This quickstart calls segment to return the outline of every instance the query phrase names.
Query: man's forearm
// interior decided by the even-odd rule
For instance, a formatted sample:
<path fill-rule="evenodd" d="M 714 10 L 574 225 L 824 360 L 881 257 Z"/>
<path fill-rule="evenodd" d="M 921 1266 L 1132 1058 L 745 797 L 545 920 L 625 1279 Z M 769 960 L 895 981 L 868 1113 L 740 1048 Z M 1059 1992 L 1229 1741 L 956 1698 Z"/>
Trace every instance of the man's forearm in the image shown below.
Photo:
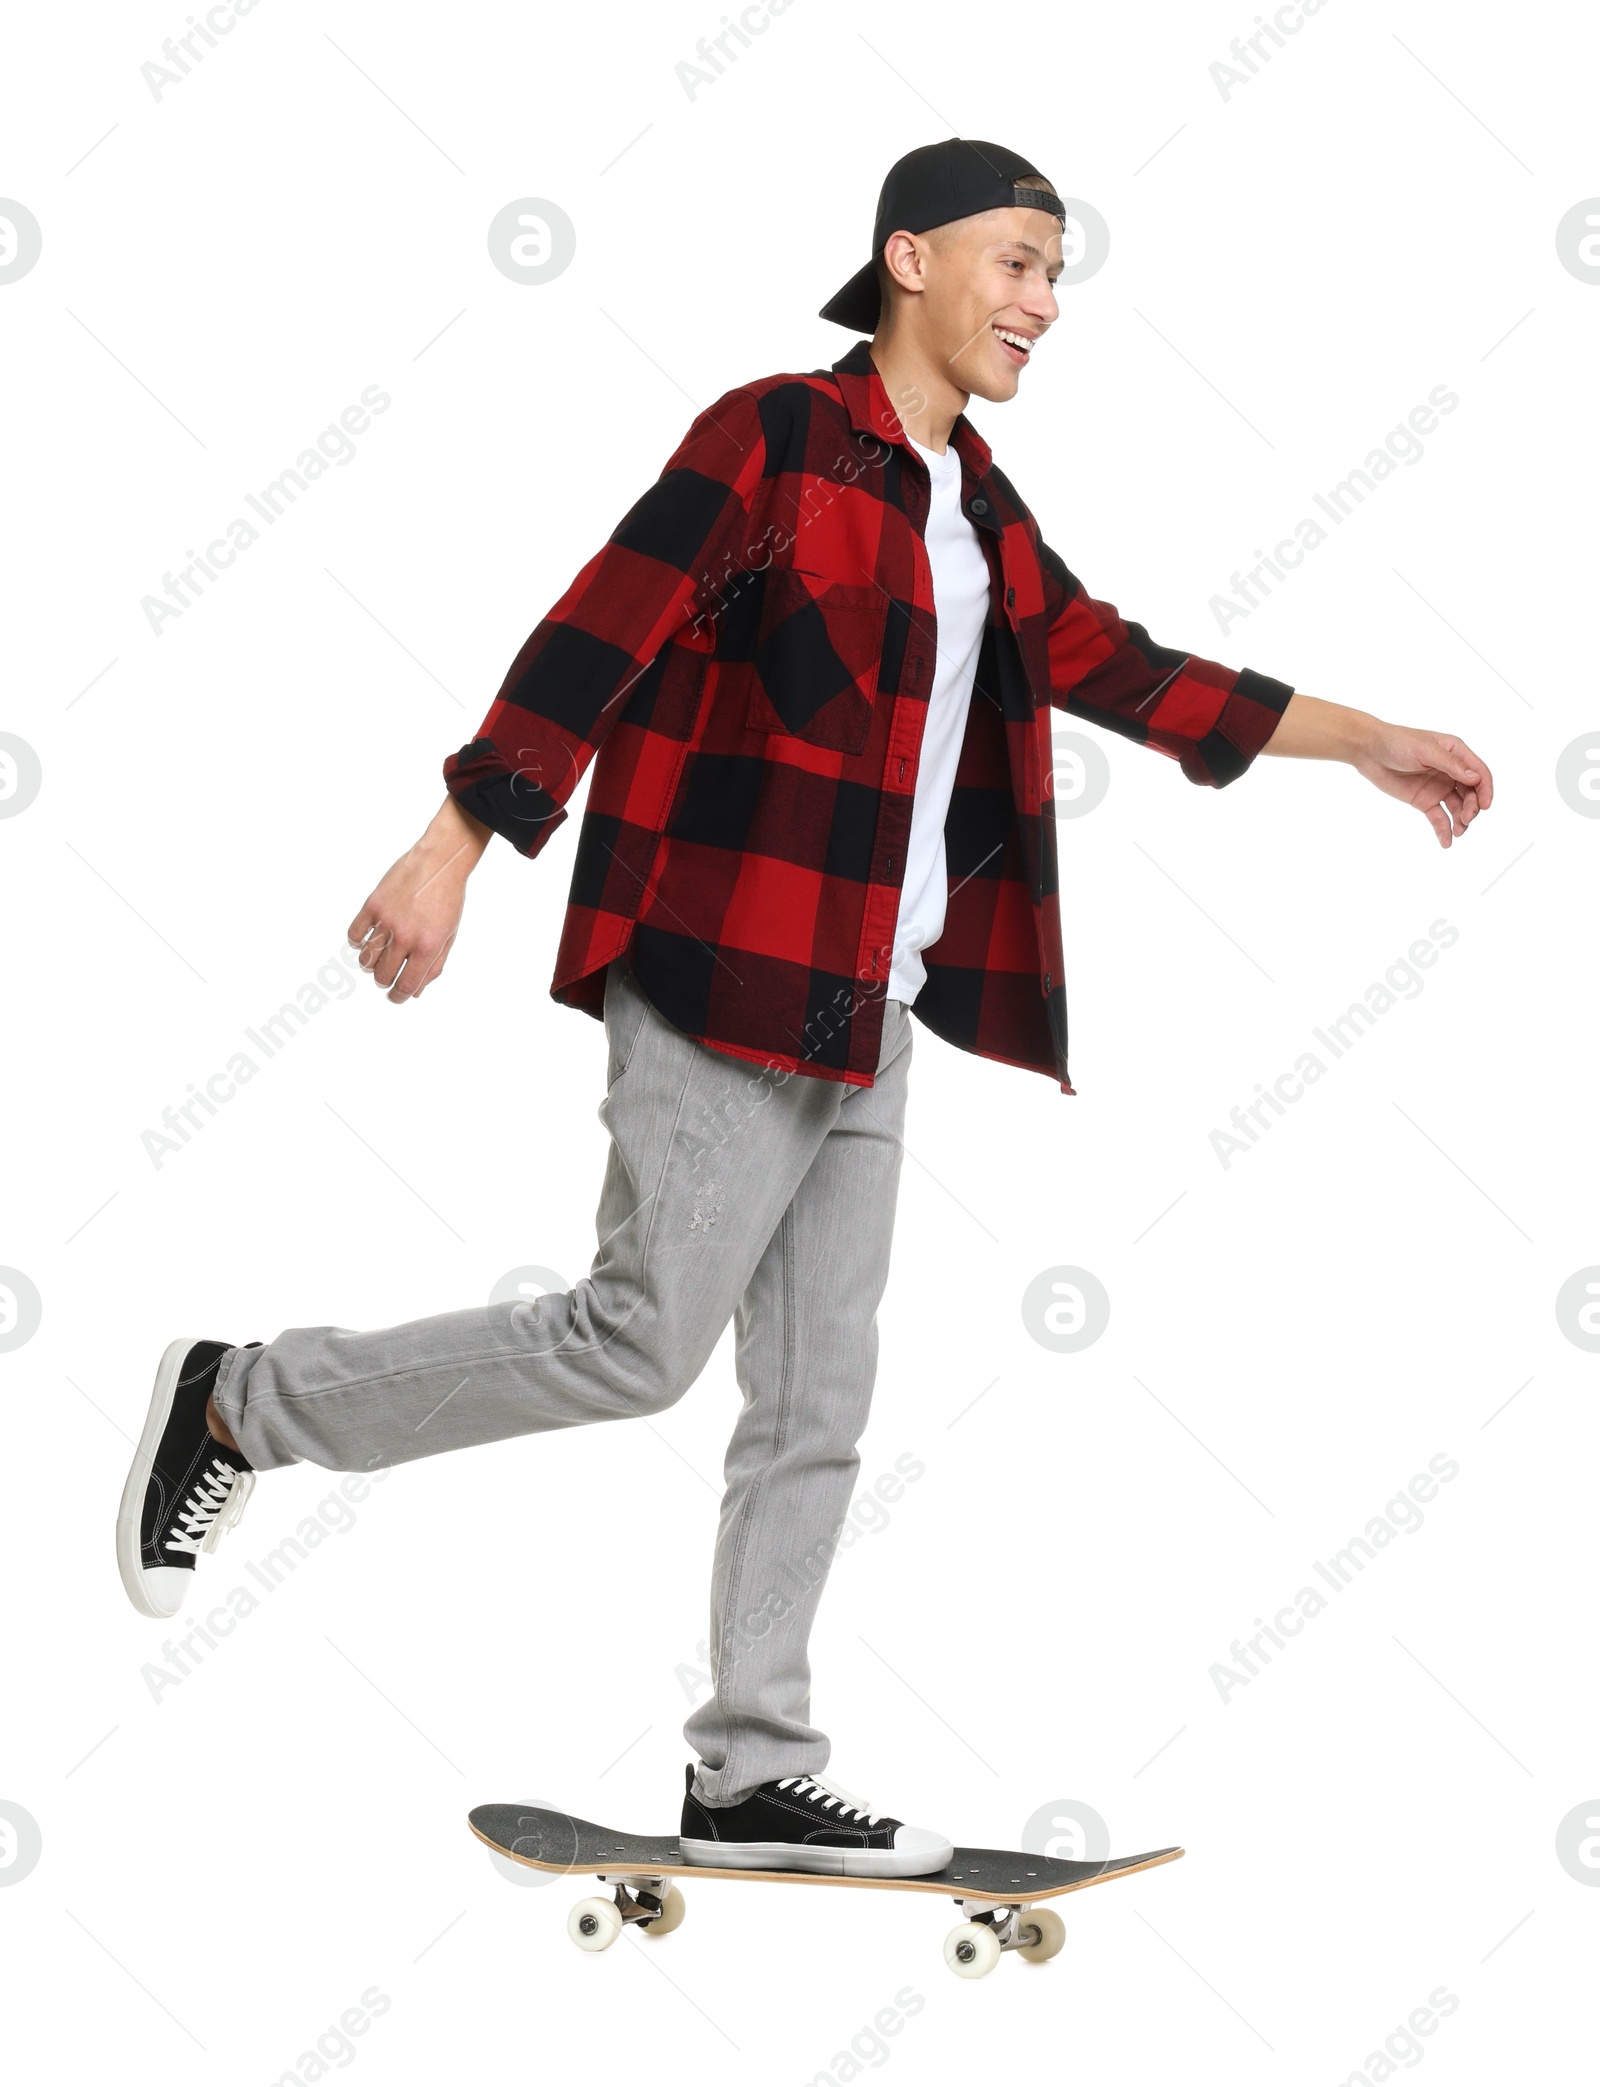
<path fill-rule="evenodd" d="M 464 879 L 476 865 L 495 831 L 466 811 L 452 795 L 448 795 L 411 853 L 425 865 L 430 876 L 452 868 Z"/>
<path fill-rule="evenodd" d="M 1264 753 L 1295 757 L 1349 761 L 1366 745 L 1379 720 L 1370 714 L 1297 692 L 1290 698 L 1273 733 L 1260 750 Z"/>

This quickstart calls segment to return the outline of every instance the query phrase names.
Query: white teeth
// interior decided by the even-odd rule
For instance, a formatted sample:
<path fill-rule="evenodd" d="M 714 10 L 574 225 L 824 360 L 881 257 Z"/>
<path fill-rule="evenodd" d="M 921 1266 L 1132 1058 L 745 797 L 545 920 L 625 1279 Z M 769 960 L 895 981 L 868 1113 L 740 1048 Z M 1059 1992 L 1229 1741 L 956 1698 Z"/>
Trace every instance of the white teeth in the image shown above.
<path fill-rule="evenodd" d="M 1025 354 L 1031 350 L 1032 343 L 1028 337 L 999 327 L 994 327 L 993 330 L 999 338 L 1015 346 Z"/>

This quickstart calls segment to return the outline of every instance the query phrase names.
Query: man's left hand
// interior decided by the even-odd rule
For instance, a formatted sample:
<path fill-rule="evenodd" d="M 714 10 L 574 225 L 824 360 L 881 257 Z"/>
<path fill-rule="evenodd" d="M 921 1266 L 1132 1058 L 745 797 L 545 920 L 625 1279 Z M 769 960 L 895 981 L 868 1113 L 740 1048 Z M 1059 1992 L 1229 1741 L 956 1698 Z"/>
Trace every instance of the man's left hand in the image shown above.
<path fill-rule="evenodd" d="M 1442 846 L 1447 848 L 1493 800 L 1493 780 L 1487 765 L 1457 736 L 1391 724 L 1370 714 L 1297 692 L 1287 703 L 1279 723 L 1261 751 L 1271 754 L 1345 761 L 1385 793 L 1414 806 L 1427 818 Z"/>
<path fill-rule="evenodd" d="M 1384 793 L 1416 807 L 1428 819 L 1442 847 L 1448 848 L 1480 812 L 1492 804 L 1494 783 L 1487 765 L 1459 737 L 1373 720 L 1373 727 L 1350 754 L 1351 765 Z"/>

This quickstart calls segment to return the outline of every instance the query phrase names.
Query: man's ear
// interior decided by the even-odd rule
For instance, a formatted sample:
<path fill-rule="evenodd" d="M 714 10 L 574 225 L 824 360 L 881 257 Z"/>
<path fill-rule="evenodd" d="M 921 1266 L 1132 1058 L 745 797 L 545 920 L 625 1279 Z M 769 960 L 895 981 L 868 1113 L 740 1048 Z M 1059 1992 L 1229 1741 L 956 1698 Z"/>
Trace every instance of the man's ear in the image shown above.
<path fill-rule="evenodd" d="M 886 271 L 893 282 L 910 294 L 919 294 L 925 287 L 923 245 L 915 236 L 904 232 L 896 232 L 886 241 L 883 255 Z"/>

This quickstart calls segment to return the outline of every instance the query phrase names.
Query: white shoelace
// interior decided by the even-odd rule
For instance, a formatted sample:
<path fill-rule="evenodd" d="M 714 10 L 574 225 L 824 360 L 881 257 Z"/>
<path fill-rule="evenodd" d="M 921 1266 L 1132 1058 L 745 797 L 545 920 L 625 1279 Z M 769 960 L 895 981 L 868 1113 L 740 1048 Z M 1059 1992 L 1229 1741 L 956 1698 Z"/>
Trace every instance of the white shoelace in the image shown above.
<path fill-rule="evenodd" d="M 874 1825 L 880 1815 L 870 1810 L 864 1801 L 858 1799 L 838 1786 L 824 1781 L 814 1776 L 802 1776 L 781 1780 L 776 1787 L 784 1790 L 793 1789 L 798 1796 L 821 1801 L 821 1809 L 828 1809 L 835 1805 L 841 1806 L 841 1817 L 850 1812 L 870 1825 Z"/>
<path fill-rule="evenodd" d="M 218 1457 L 202 1476 L 180 1512 L 178 1531 L 168 1537 L 163 1548 L 197 1555 L 214 1552 L 224 1532 L 238 1524 L 255 1483 L 256 1473 L 237 1469 Z"/>

